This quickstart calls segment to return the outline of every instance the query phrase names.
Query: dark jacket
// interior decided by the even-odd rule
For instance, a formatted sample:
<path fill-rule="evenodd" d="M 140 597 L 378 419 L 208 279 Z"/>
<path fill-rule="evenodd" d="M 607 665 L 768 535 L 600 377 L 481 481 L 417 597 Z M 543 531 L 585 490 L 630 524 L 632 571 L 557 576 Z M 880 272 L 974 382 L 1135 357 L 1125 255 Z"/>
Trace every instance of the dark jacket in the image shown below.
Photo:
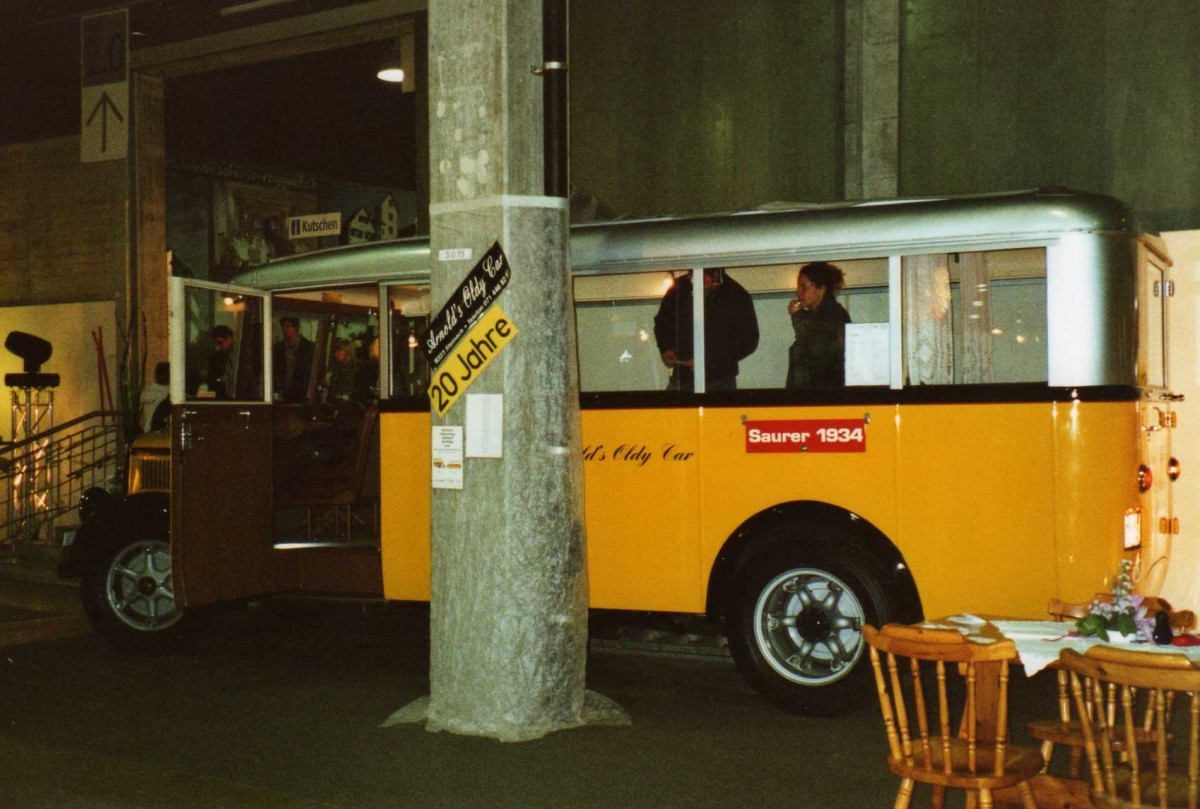
<path fill-rule="evenodd" d="M 206 379 L 208 390 L 213 393 L 216 398 L 224 400 L 231 399 L 233 392 L 233 383 L 231 362 L 232 358 L 229 352 L 217 350 L 210 354 Z"/>
<path fill-rule="evenodd" d="M 705 337 L 706 383 L 710 385 L 717 381 L 736 380 L 740 360 L 750 355 L 758 346 L 759 332 L 752 299 L 740 284 L 727 276 L 715 289 L 706 291 L 705 306 Z M 692 280 L 681 276 L 664 296 L 654 320 L 656 341 L 660 353 L 673 349 L 681 361 L 693 358 Z M 693 390 L 693 369 L 680 366 L 674 370 L 672 387 L 684 390 Z"/>
<path fill-rule="evenodd" d="M 295 362 L 292 378 L 287 380 L 287 365 L 286 361 L 287 347 L 284 341 L 277 342 L 274 347 L 273 368 L 275 393 L 286 403 L 301 403 L 307 401 L 309 383 L 315 351 L 315 343 L 301 336 L 295 348 Z"/>
<path fill-rule="evenodd" d="M 826 296 L 815 310 L 800 310 L 791 315 L 795 339 L 789 351 L 789 362 L 786 388 L 827 387 L 839 387 L 845 384 L 845 324 L 851 322 L 850 316 L 831 294 Z"/>

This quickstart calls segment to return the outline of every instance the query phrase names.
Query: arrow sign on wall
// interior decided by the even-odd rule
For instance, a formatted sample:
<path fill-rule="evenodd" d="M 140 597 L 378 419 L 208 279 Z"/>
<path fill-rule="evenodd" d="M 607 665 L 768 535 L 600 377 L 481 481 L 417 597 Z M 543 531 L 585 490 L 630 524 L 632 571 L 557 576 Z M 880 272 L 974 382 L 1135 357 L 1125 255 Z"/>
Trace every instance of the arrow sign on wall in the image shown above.
<path fill-rule="evenodd" d="M 128 118 L 129 100 L 128 77 L 128 10 L 84 17 L 81 21 L 81 129 L 80 152 L 81 162 L 93 162 L 126 158 L 128 151 Z"/>
<path fill-rule="evenodd" d="M 100 98 L 97 102 L 87 120 L 86 126 L 91 127 L 98 114 L 100 118 L 101 143 L 100 152 L 106 152 L 108 147 L 108 116 L 110 108 L 117 122 L 124 123 L 124 117 L 117 105 L 113 102 L 108 93 L 102 90 Z"/>

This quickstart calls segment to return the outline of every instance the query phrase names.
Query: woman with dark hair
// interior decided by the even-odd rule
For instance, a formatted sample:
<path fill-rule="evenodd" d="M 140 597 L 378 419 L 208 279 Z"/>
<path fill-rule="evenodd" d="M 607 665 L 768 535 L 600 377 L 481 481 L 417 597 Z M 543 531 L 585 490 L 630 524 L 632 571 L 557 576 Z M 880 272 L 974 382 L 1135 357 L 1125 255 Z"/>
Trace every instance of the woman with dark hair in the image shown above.
<path fill-rule="evenodd" d="M 825 262 L 815 262 L 802 267 L 797 278 L 797 297 L 788 303 L 795 339 L 789 351 L 789 364 L 786 385 L 788 389 L 815 387 L 839 387 L 844 385 L 845 324 L 850 323 L 850 316 L 836 299 L 845 282 L 844 272 L 835 265 Z"/>

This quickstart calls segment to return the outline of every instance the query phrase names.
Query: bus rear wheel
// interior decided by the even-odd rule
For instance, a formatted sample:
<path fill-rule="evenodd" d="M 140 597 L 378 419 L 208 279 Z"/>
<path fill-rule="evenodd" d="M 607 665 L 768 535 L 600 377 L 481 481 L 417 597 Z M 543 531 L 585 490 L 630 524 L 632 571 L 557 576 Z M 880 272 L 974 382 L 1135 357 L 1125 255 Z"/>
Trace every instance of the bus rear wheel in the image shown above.
<path fill-rule="evenodd" d="M 804 715 L 833 716 L 843 714 L 862 704 L 870 694 L 870 667 L 862 634 L 864 624 L 878 625 L 893 620 L 897 612 L 895 599 L 884 585 L 878 566 L 852 546 L 841 544 L 836 548 L 787 547 L 764 553 L 750 562 L 730 614 L 729 635 L 731 651 L 744 677 L 770 701 L 790 711 Z"/>
<path fill-rule="evenodd" d="M 160 539 L 141 539 L 132 541 L 116 541 L 108 544 L 96 554 L 82 576 L 81 587 L 85 613 L 99 634 L 115 646 L 125 651 L 146 653 L 172 651 L 182 638 L 184 612 L 175 604 L 169 543 Z"/>

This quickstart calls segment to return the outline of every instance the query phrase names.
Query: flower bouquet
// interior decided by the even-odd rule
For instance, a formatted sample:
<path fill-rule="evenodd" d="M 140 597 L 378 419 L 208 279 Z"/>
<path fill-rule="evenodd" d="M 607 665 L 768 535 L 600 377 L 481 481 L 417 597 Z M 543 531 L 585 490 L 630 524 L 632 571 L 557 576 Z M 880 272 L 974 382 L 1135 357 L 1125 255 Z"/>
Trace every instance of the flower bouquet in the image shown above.
<path fill-rule="evenodd" d="M 1091 602 L 1088 613 L 1076 622 L 1075 627 L 1078 634 L 1085 637 L 1096 637 L 1102 640 L 1151 640 L 1154 626 L 1153 618 L 1147 615 L 1142 595 L 1133 593 L 1132 562 L 1123 559 L 1113 583 L 1111 597 L 1098 597 Z"/>

